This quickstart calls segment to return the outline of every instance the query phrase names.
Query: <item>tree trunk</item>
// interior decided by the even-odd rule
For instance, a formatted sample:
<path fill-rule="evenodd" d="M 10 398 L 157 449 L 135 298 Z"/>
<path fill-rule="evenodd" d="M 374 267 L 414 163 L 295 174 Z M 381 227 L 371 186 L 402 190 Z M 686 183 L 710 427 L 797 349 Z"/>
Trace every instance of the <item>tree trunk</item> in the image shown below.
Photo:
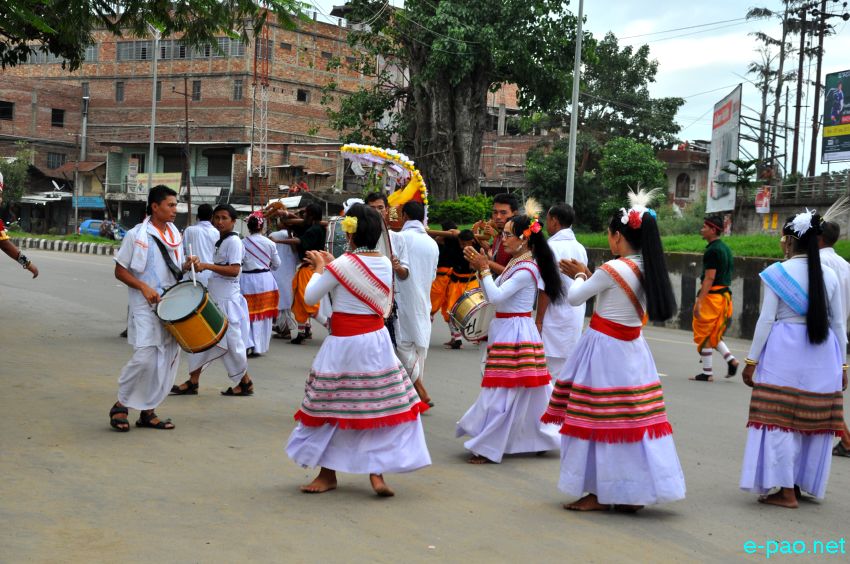
<path fill-rule="evenodd" d="M 783 17 L 781 43 L 780 47 L 777 78 L 777 84 L 775 94 L 773 120 L 773 128 L 770 155 L 771 166 L 776 168 L 776 164 L 775 160 L 776 156 L 777 138 L 778 122 L 781 108 L 782 108 L 781 100 L 782 88 L 784 80 L 784 66 L 786 51 L 786 42 L 788 31 L 788 27 L 787 23 L 788 15 L 787 4 Z M 787 137 L 787 128 L 784 133 Z"/>
<path fill-rule="evenodd" d="M 473 195 L 479 193 L 479 176 L 483 137 L 486 125 L 486 103 L 489 84 L 486 72 L 472 72 L 455 85 L 443 80 L 437 80 L 420 83 L 414 79 L 412 86 L 412 105 L 411 109 L 413 158 L 424 179 L 430 194 L 435 201 L 455 198 L 459 195 Z M 411 56 L 411 77 L 415 77 L 425 64 L 415 56 Z"/>

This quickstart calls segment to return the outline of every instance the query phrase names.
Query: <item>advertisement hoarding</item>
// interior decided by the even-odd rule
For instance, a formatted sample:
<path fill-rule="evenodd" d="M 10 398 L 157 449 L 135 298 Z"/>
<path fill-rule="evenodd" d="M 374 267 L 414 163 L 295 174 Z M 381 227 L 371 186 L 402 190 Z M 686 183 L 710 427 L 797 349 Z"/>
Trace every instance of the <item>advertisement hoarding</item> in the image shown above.
<path fill-rule="evenodd" d="M 735 210 L 735 187 L 721 184 L 725 182 L 735 182 L 735 176 L 721 170 L 725 167 L 730 166 L 730 161 L 738 158 L 739 149 L 740 118 L 742 85 L 739 84 L 733 91 L 714 106 L 708 177 L 709 183 L 709 188 L 705 212 L 710 213 Z"/>
<path fill-rule="evenodd" d="M 822 151 L 822 162 L 850 161 L 850 111 L 844 111 L 847 107 L 845 101 L 847 93 L 850 88 L 850 70 L 827 74 L 825 80 L 824 96 L 823 136 L 821 145 Z"/>

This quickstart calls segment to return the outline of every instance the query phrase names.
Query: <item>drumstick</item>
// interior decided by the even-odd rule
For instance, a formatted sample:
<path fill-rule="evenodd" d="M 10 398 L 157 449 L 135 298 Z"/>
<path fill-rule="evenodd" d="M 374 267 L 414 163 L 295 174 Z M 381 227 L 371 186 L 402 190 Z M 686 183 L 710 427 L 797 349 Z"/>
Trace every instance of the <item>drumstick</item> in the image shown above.
<path fill-rule="evenodd" d="M 195 287 L 197 286 L 196 277 L 195 271 L 193 263 L 190 263 L 190 269 L 191 267 L 193 286 Z M 192 256 L 192 246 L 190 242 L 189 245 L 189 255 Z"/>

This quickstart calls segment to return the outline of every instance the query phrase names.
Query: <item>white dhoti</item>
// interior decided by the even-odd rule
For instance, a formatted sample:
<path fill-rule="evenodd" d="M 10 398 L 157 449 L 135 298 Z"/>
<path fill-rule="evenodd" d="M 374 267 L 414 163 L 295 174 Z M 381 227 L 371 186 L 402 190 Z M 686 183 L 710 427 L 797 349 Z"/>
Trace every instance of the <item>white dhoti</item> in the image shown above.
<path fill-rule="evenodd" d="M 134 354 L 122 370 L 118 380 L 118 401 L 129 408 L 141 410 L 155 409 L 168 394 L 174 382 L 179 365 L 179 356 L 180 348 L 177 342 L 164 328 L 149 306 L 145 304 L 131 308 L 128 323 L 128 341 L 134 348 Z"/>
<path fill-rule="evenodd" d="M 248 367 L 245 342 L 242 335 L 250 332 L 248 317 L 247 303 L 241 294 L 237 294 L 230 299 L 222 300 L 216 300 L 217 305 L 222 309 L 228 320 L 228 328 L 222 341 L 207 351 L 189 355 L 189 368 L 191 373 L 198 369 L 204 370 L 213 361 L 220 359 L 225 367 L 229 378 L 234 384 L 238 384 L 247 372 Z"/>
<path fill-rule="evenodd" d="M 558 380 L 568 358 L 545 355 L 545 358 L 548 370 L 553 379 L 553 381 Z M 544 346 L 545 349 L 545 343 Z"/>
<path fill-rule="evenodd" d="M 408 341 L 403 342 L 398 342 L 396 349 L 399 359 L 407 372 L 412 382 L 414 382 L 424 377 L 425 363 L 428 351 L 428 347 L 418 347 L 415 343 Z"/>

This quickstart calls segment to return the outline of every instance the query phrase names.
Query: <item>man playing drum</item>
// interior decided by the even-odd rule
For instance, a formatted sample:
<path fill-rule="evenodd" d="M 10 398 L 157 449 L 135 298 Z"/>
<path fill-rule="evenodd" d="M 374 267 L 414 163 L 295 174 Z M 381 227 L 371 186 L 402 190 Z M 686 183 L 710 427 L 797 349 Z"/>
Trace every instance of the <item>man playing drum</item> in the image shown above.
<path fill-rule="evenodd" d="M 198 262 L 196 257 L 184 257 L 181 234 L 173 223 L 177 212 L 176 192 L 165 186 L 159 185 L 152 188 L 148 196 L 147 218 L 127 233 L 115 258 L 115 277 L 129 288 L 128 342 L 134 347 L 133 355 L 122 371 L 119 378 L 118 400 L 109 411 L 111 427 L 120 432 L 129 432 L 128 408 L 142 410 L 136 426 L 158 429 L 173 429 L 174 425 L 168 420 L 161 420 L 154 410 L 164 399 L 172 385 L 178 369 L 180 348 L 176 341 L 157 318 L 152 307 L 159 302 L 166 287 L 176 283 L 180 274 Z"/>

